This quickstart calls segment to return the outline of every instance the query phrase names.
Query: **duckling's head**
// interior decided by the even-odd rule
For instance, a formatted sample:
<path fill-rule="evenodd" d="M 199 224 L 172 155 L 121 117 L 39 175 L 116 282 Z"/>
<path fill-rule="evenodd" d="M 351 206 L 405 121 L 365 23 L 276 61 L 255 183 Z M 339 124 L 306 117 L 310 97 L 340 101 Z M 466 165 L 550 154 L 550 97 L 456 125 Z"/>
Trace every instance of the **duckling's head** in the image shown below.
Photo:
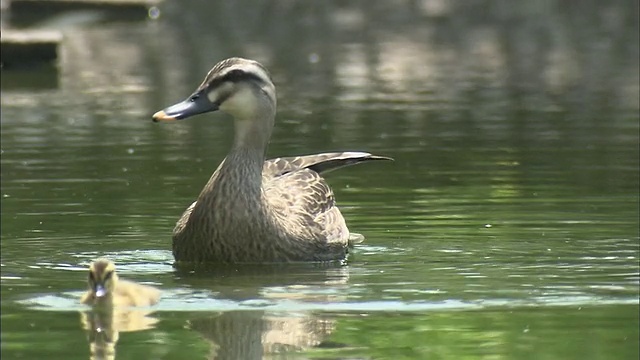
<path fill-rule="evenodd" d="M 88 282 L 90 290 L 96 298 L 102 298 L 110 294 L 112 294 L 118 279 L 113 262 L 106 259 L 97 259 L 90 265 Z"/>
<path fill-rule="evenodd" d="M 184 101 L 157 112 L 153 116 L 153 121 L 167 121 L 184 119 L 197 114 L 220 110 L 233 116 L 236 121 L 253 120 L 268 117 L 272 118 L 275 114 L 276 100 L 276 94 L 275 87 L 266 68 L 256 61 L 234 57 L 219 62 L 210 70 L 203 82 L 191 96 Z"/>

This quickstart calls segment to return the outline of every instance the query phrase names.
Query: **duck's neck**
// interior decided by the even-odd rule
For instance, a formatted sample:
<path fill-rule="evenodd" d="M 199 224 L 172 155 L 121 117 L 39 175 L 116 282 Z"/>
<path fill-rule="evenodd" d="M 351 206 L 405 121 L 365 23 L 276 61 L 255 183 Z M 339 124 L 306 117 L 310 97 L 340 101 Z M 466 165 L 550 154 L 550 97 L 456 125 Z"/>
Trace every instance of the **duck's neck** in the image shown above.
<path fill-rule="evenodd" d="M 235 131 L 233 144 L 229 155 L 235 152 L 242 152 L 243 156 L 248 150 L 254 156 L 260 153 L 264 161 L 264 157 L 272 131 L 274 120 L 272 115 L 268 118 L 253 120 L 244 120 L 236 119 L 234 122 Z"/>
<path fill-rule="evenodd" d="M 218 173 L 216 179 L 211 178 L 216 183 L 211 185 L 223 192 L 222 195 L 239 192 L 238 194 L 245 198 L 250 197 L 254 199 L 259 199 L 262 185 L 262 170 L 265 159 L 265 149 L 254 148 L 250 147 L 233 147 L 225 159 L 216 172 Z"/>
<path fill-rule="evenodd" d="M 229 206 L 248 207 L 259 206 L 261 201 L 262 173 L 266 151 L 271 132 L 274 117 L 270 115 L 270 119 L 248 120 L 235 120 L 235 135 L 233 144 L 230 151 L 211 178 L 201 193 L 199 203 L 201 199 L 210 206 L 225 206 L 228 210 Z"/>

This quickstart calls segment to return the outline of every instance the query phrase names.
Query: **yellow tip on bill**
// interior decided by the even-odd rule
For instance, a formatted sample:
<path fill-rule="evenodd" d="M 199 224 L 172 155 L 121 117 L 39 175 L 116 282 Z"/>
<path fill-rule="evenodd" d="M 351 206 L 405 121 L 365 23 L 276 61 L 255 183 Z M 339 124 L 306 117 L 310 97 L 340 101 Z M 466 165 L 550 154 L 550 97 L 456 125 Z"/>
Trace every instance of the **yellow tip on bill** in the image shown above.
<path fill-rule="evenodd" d="M 161 121 L 172 121 L 176 120 L 176 118 L 171 116 L 169 116 L 163 111 L 165 110 L 160 110 L 153 115 L 152 118 L 154 122 Z"/>

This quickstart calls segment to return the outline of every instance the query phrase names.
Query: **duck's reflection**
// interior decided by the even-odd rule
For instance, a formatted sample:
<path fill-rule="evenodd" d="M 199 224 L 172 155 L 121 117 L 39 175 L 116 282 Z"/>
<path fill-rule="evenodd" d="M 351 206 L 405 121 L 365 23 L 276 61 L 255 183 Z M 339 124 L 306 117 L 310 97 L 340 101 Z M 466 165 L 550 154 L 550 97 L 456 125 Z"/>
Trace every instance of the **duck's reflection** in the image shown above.
<path fill-rule="evenodd" d="M 335 322 L 331 317 L 292 308 L 285 312 L 278 312 L 258 310 L 230 311 L 214 315 L 192 318 L 188 323 L 188 327 L 200 333 L 211 345 L 208 359 L 260 359 L 270 355 L 293 351 L 300 351 L 321 345 L 335 329 Z M 274 303 L 292 301 L 292 303 L 317 302 L 332 302 L 344 300 L 337 289 L 348 284 L 348 267 L 339 265 L 320 268 L 308 265 L 240 266 L 229 266 L 221 268 L 193 269 L 178 269 L 177 274 L 182 282 L 198 288 L 207 288 L 217 293 L 217 297 L 248 302 L 254 301 Z"/>
<path fill-rule="evenodd" d="M 209 359 L 261 359 L 266 355 L 307 349 L 318 345 L 334 331 L 334 321 L 323 317 L 310 314 L 293 315 L 289 313 L 284 314 L 268 313 L 261 311 L 232 311 L 213 316 L 189 320 L 189 327 L 201 333 L 211 344 Z"/>
<path fill-rule="evenodd" d="M 328 299 L 327 289 L 335 290 L 347 286 L 349 277 L 349 268 L 341 264 L 301 264 L 243 265 L 177 265 L 175 274 L 177 282 L 195 289 L 206 289 L 217 294 L 216 298 L 236 300 L 267 299 L 277 298 L 320 301 Z M 315 288 L 318 292 L 311 291 Z"/>

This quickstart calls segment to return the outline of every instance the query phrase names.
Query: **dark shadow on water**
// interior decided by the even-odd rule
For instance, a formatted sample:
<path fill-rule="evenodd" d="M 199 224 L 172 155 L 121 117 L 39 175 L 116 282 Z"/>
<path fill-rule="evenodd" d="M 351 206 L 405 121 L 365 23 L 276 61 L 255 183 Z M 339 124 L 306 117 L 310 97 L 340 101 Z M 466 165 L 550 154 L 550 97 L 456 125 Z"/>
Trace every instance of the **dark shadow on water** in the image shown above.
<path fill-rule="evenodd" d="M 0 89 L 4 91 L 36 90 L 40 91 L 45 90 L 57 89 L 59 86 L 59 71 L 54 63 L 37 65 L 26 63 L 21 63 L 11 67 L 6 67 L 4 63 L 0 78 Z"/>

